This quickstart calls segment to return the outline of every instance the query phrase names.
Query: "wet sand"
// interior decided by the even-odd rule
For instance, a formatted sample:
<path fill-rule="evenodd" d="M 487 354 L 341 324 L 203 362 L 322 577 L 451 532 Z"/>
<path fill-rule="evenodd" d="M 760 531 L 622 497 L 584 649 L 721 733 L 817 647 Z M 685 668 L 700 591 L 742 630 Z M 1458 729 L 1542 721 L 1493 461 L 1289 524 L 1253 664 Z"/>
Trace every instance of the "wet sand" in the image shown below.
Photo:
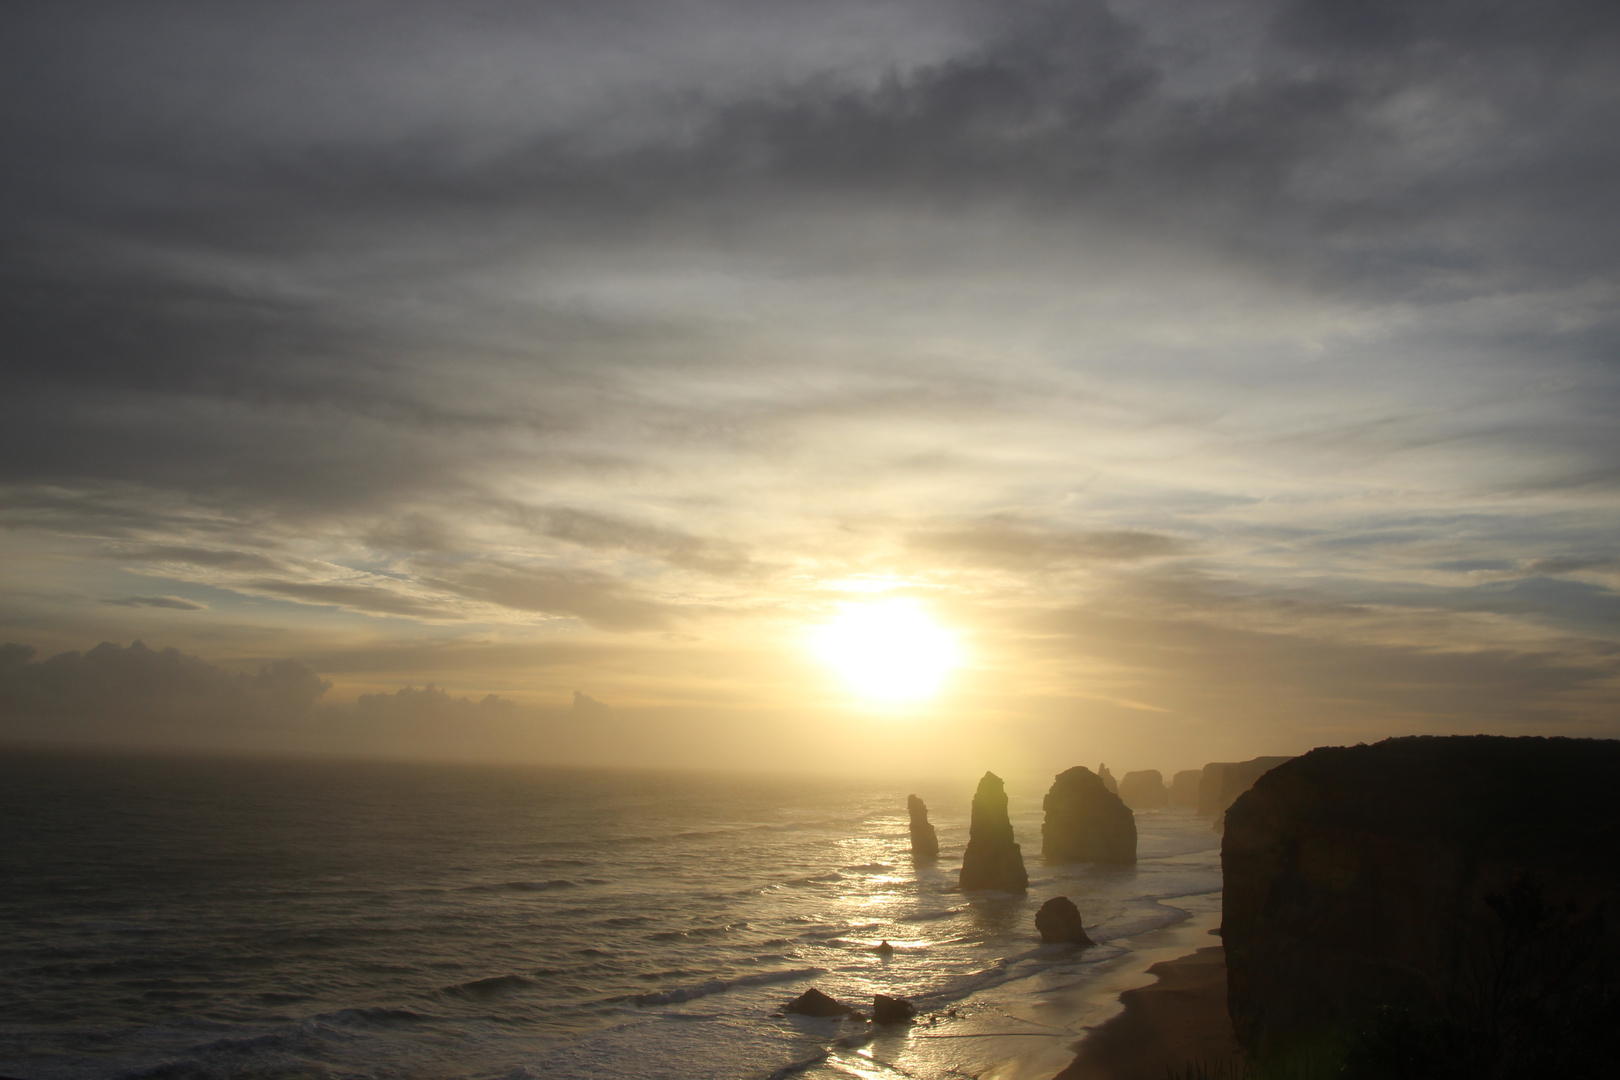
<path fill-rule="evenodd" d="M 1227 1013 L 1224 950 L 1219 945 L 1199 949 L 1192 954 L 1154 964 L 1146 970 L 1159 978 L 1155 983 L 1121 993 L 1122 1012 L 1091 1031 L 1077 1047 L 1077 1057 L 1052 1080 L 1164 1080 L 1171 1069 L 1178 1070 L 1195 1061 L 1224 1061 L 1236 1059 L 1240 1053 Z"/>

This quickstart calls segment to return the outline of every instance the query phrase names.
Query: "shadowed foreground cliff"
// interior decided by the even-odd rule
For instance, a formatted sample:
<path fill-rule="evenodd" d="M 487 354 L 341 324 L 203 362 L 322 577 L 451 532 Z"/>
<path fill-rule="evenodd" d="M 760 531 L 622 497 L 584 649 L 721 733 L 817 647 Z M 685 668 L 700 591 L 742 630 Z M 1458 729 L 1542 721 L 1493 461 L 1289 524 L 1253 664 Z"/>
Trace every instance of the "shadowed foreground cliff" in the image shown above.
<path fill-rule="evenodd" d="M 1224 926 L 1231 1020 L 1246 1050 L 1260 1054 L 1352 1036 L 1386 1056 L 1437 1053 L 1458 1063 L 1477 1057 L 1476 1076 L 1530 1076 L 1555 1058 L 1608 1052 L 1615 1028 L 1613 978 L 1620 965 L 1620 744 L 1611 740 L 1476 737 L 1392 739 L 1372 746 L 1319 749 L 1270 770 L 1228 809 L 1223 847 Z M 1587 1064 L 1559 1075 L 1587 1075 Z"/>

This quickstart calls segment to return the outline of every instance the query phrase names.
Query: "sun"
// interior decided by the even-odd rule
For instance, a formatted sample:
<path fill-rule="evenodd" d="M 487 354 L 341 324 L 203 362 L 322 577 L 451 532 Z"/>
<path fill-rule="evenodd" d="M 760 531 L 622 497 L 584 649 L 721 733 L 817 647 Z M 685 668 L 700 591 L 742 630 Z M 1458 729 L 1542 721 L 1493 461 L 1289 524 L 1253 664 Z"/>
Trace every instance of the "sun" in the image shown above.
<path fill-rule="evenodd" d="M 812 631 L 812 648 L 816 655 L 834 671 L 847 687 L 866 700 L 883 704 L 905 704 L 919 702 L 935 695 L 953 670 L 961 664 L 961 649 L 954 634 L 934 621 L 922 606 L 908 599 L 894 598 L 846 605 L 834 619 Z"/>

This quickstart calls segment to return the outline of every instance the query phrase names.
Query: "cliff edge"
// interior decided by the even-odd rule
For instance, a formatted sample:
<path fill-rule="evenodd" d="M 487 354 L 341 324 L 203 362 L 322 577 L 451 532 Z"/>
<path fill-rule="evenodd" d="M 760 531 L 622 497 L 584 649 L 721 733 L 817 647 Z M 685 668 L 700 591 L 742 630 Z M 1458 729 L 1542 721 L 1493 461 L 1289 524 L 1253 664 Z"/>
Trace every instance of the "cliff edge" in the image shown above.
<path fill-rule="evenodd" d="M 1386 1005 L 1421 1015 L 1459 1016 L 1519 981 L 1525 1002 L 1542 1009 L 1555 981 L 1574 992 L 1620 963 L 1620 802 L 1620 741 L 1476 736 L 1399 738 L 1368 746 L 1318 749 L 1269 770 L 1227 810 L 1222 853 L 1229 1012 L 1238 1037 L 1250 1053 L 1267 1053 L 1342 1035 Z M 1493 1020 L 1480 1030 L 1500 1038 L 1500 1024 Z"/>

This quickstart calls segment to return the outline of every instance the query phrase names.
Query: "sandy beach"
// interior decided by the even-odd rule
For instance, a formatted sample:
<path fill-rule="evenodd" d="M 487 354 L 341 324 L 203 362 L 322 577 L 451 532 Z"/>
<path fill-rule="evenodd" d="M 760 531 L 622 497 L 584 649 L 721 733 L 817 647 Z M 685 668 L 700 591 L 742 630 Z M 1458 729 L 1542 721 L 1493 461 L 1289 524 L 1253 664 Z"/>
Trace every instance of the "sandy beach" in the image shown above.
<path fill-rule="evenodd" d="M 1079 1046 L 1076 1059 L 1053 1080 L 1163 1080 L 1169 1069 L 1178 1069 L 1193 1061 L 1229 1060 L 1240 1054 L 1227 1013 L 1224 950 L 1219 945 L 1202 948 L 1191 954 L 1152 965 L 1147 972 L 1158 977 L 1155 983 L 1121 993 L 1122 1012 L 1090 1032 Z"/>

